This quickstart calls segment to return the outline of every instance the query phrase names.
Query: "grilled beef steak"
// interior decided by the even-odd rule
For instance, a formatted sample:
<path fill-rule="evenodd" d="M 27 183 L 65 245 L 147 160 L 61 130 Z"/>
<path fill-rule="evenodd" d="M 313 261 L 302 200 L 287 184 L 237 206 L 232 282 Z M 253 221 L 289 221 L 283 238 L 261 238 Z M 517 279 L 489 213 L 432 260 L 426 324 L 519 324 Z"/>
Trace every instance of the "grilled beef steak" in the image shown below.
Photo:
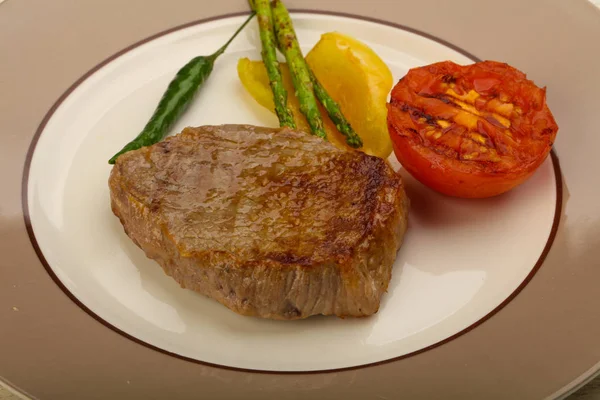
<path fill-rule="evenodd" d="M 152 146 L 129 152 L 119 157 L 109 178 L 112 210 L 119 217 L 127 235 L 181 285 L 212 298 L 240 314 L 275 319 L 298 319 L 318 314 L 345 316 L 367 316 L 375 313 L 391 278 L 392 266 L 407 226 L 408 202 L 401 179 L 384 160 L 355 151 L 343 151 L 321 139 L 302 132 L 241 125 L 187 127 L 182 133 Z"/>

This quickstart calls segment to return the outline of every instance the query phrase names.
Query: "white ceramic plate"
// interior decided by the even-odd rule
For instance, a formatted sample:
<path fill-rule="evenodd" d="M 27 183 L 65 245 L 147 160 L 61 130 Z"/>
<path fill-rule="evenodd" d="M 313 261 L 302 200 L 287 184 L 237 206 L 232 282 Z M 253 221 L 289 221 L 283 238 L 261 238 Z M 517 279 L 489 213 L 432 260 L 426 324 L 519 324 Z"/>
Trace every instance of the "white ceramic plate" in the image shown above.
<path fill-rule="evenodd" d="M 412 203 L 407 236 L 395 264 L 391 283 L 378 314 L 364 319 L 316 317 L 294 322 L 272 321 L 239 316 L 212 300 L 180 287 L 126 237 L 118 220 L 110 210 L 108 184 L 108 158 L 140 131 L 175 71 L 194 55 L 213 53 L 230 35 L 245 17 L 232 17 L 186 28 L 158 38 L 121 55 L 91 75 L 68 96 L 52 116 L 39 138 L 31 163 L 27 201 L 35 239 L 54 274 L 74 297 L 100 318 L 121 331 L 152 346 L 191 359 L 231 367 L 275 371 L 311 371 L 353 367 L 408 355 L 444 341 L 481 321 L 509 299 L 531 276 L 550 240 L 557 207 L 557 189 L 555 172 L 550 157 L 527 183 L 506 195 L 482 201 L 452 199 L 436 194 L 404 174 Z M 370 22 L 335 16 L 294 14 L 295 26 L 305 53 L 317 42 L 321 33 L 334 30 L 353 35 L 371 46 L 387 63 L 398 81 L 409 68 L 447 59 L 463 64 L 473 62 L 466 56 L 442 44 L 410 32 Z M 277 126 L 276 118 L 253 101 L 237 79 L 236 64 L 240 57 L 261 58 L 256 26 L 251 23 L 217 62 L 215 70 L 184 117 L 175 125 L 174 133 L 189 125 L 236 123 Z"/>

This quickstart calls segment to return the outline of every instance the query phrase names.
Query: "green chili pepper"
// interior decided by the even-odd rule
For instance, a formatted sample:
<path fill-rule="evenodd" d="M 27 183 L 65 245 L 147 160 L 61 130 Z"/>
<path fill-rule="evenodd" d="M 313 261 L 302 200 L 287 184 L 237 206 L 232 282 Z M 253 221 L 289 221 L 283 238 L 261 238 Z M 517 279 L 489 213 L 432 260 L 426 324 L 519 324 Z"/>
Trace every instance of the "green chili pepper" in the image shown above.
<path fill-rule="evenodd" d="M 157 143 L 165 137 L 173 124 L 185 110 L 193 98 L 195 93 L 212 72 L 215 61 L 226 49 L 233 40 L 252 18 L 256 12 L 252 12 L 248 19 L 243 23 L 226 43 L 212 55 L 195 57 L 179 70 L 167 88 L 153 114 L 140 134 L 109 160 L 109 164 L 114 164 L 117 158 L 124 153 Z"/>

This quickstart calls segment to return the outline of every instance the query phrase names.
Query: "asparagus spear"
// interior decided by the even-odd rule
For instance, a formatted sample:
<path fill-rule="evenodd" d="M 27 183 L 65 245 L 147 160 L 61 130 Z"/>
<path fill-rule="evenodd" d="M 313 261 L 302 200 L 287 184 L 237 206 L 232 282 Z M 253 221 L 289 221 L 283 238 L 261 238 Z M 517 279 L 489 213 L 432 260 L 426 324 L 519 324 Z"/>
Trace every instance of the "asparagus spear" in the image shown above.
<path fill-rule="evenodd" d="M 275 28 L 276 37 L 280 47 L 287 61 L 296 93 L 300 104 L 300 110 L 306 117 L 313 134 L 326 139 L 326 135 L 321 117 L 313 91 L 313 84 L 311 81 L 310 73 L 299 46 L 290 16 L 283 3 L 279 0 L 274 0 L 272 4 L 272 11 Z M 259 0 L 254 0 L 257 8 Z"/>
<path fill-rule="evenodd" d="M 276 114 L 282 127 L 286 126 L 292 128 L 296 128 L 292 112 L 287 108 L 287 93 L 283 85 L 282 77 L 278 61 L 276 57 L 276 42 L 273 28 L 272 13 L 269 0 L 255 0 L 250 4 L 256 12 L 259 26 L 262 49 L 261 55 L 268 74 L 274 102 Z"/>
<path fill-rule="evenodd" d="M 354 148 L 360 148 L 363 144 L 361 139 L 344 116 L 337 102 L 332 98 L 329 95 L 323 86 L 319 82 L 313 72 L 308 68 L 315 95 L 326 110 L 330 118 L 334 123 L 339 131 L 346 137 L 346 141 L 348 145 Z"/>
<path fill-rule="evenodd" d="M 346 137 L 346 141 L 348 145 L 354 148 L 358 148 L 362 147 L 362 140 L 355 132 L 341 111 L 340 107 L 334 99 L 330 97 L 326 90 L 320 83 L 308 65 L 307 67 L 316 97 L 326 110 L 329 116 L 336 126 L 337 129 Z M 252 10 L 255 10 L 255 4 L 254 0 L 248 0 L 250 6 Z M 278 48 L 283 52 L 281 46 L 277 43 Z"/>

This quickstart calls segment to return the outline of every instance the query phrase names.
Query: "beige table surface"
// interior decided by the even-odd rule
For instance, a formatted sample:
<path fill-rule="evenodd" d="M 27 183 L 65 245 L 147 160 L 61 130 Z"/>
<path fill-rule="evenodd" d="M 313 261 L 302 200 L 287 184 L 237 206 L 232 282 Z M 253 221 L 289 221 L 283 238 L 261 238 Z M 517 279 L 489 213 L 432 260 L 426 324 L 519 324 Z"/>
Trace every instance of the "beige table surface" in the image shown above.
<path fill-rule="evenodd" d="M 566 398 L 568 400 L 600 400 L 600 375 Z M 0 400 L 18 400 L 23 399 L 27 400 L 27 398 L 7 387 L 3 386 L 3 382 L 0 382 Z M 588 0 L 599 7 L 600 7 L 600 0 Z M 9 0 L 0 0 L 0 5 L 4 2 Z M 10 0 L 13 1 L 24 1 L 22 0 Z"/>

